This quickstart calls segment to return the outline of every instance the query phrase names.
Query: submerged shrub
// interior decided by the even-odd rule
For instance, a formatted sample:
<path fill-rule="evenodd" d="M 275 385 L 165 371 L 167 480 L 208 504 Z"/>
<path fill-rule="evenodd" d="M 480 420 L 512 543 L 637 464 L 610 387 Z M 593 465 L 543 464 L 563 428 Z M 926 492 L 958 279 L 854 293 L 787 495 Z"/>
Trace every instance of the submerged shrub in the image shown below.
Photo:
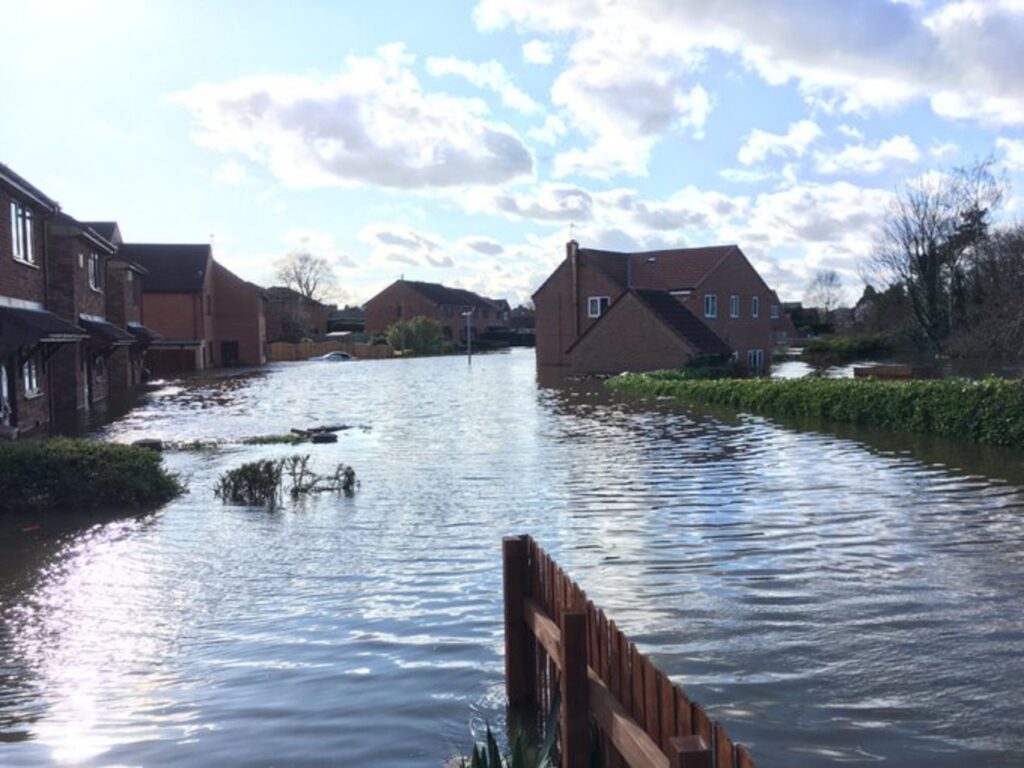
<path fill-rule="evenodd" d="M 183 492 L 184 488 L 178 478 L 165 469 L 160 454 L 147 448 L 81 439 L 56 438 L 49 440 L 32 440 L 0 444 L 0 512 L 93 509 L 104 507 L 146 507 L 166 503 Z"/>
<path fill-rule="evenodd" d="M 816 338 L 810 341 L 805 347 L 804 358 L 810 362 L 820 364 L 838 364 L 892 353 L 895 347 L 894 339 L 884 334 L 854 334 Z"/>
<path fill-rule="evenodd" d="M 312 493 L 335 492 L 351 495 L 358 485 L 354 469 L 342 463 L 338 464 L 330 475 L 322 475 L 309 468 L 310 455 L 295 455 L 284 459 L 274 460 L 267 459 L 247 463 L 227 472 L 221 476 L 215 489 L 215 495 L 226 503 L 254 506 L 268 506 L 276 504 L 286 492 L 293 499 Z"/>
<path fill-rule="evenodd" d="M 800 379 L 688 380 L 667 371 L 650 374 L 625 374 L 608 381 L 607 386 L 621 393 L 675 397 L 681 400 L 724 406 L 756 413 L 860 424 L 908 432 L 926 433 L 1002 446 L 1024 447 L 1024 382 L 991 377 L 980 381 L 960 379 L 896 381 L 865 379 L 830 379 L 809 377 Z"/>

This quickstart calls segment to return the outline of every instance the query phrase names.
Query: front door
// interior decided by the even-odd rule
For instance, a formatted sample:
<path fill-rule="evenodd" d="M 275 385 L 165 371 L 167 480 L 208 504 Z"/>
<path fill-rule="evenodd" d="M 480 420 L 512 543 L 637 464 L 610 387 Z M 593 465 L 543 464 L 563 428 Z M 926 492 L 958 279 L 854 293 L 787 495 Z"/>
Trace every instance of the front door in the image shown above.
<path fill-rule="evenodd" d="M 8 373 L 8 363 L 5 361 L 0 364 L 0 426 L 11 426 L 13 422 L 13 397 L 10 385 L 10 379 Z"/>
<path fill-rule="evenodd" d="M 239 343 L 236 341 L 221 341 L 221 364 L 224 366 L 236 366 L 240 364 L 240 356 Z"/>
<path fill-rule="evenodd" d="M 85 352 L 83 362 L 84 410 L 90 411 L 92 400 L 92 384 L 93 368 L 91 355 Z"/>

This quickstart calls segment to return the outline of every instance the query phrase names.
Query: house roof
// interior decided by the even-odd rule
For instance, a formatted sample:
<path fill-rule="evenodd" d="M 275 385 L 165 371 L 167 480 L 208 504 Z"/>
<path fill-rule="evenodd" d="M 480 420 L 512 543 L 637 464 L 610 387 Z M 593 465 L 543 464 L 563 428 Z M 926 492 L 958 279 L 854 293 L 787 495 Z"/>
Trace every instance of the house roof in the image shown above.
<path fill-rule="evenodd" d="M 646 289 L 635 289 L 631 291 L 640 299 L 642 303 L 666 325 L 691 345 L 702 355 L 722 355 L 731 354 L 732 348 L 678 300 L 666 291 Z"/>
<path fill-rule="evenodd" d="M 441 284 L 403 280 L 401 282 L 418 292 L 433 303 L 440 305 L 469 306 L 493 309 L 495 305 L 489 300 L 469 290 L 448 287 Z"/>
<path fill-rule="evenodd" d="M 715 246 L 654 251 L 629 254 L 630 266 L 630 282 L 633 287 L 667 290 L 683 290 L 695 288 L 723 262 L 733 252 L 740 252 L 736 245 L 720 245 Z"/>
<path fill-rule="evenodd" d="M 135 262 L 148 271 L 143 290 L 148 293 L 189 293 L 201 291 L 205 280 L 207 267 L 212 258 L 212 249 L 210 245 L 202 244 L 126 244 L 121 245 L 118 253 L 119 257 Z"/>
<path fill-rule="evenodd" d="M 158 333 L 143 325 L 130 322 L 127 326 L 127 331 L 139 342 L 146 344 L 150 344 L 163 338 Z"/>
<path fill-rule="evenodd" d="M 571 351 L 604 322 L 610 315 L 613 308 L 629 296 L 635 297 L 643 307 L 665 326 L 696 351 L 699 356 L 710 355 L 726 355 L 732 353 L 732 348 L 691 312 L 678 300 L 666 291 L 646 289 L 633 289 L 624 292 L 613 302 L 597 321 L 593 324 L 571 344 L 567 351 Z"/>
<path fill-rule="evenodd" d="M 134 336 L 112 324 L 104 321 L 79 318 L 78 324 L 87 331 L 97 345 L 102 347 L 121 346 L 134 344 L 136 340 Z"/>
<path fill-rule="evenodd" d="M 0 182 L 13 189 L 51 212 L 56 212 L 60 207 L 58 203 L 4 164 L 0 163 Z"/>
<path fill-rule="evenodd" d="M 118 225 L 116 221 L 90 221 L 81 223 L 93 230 L 107 240 L 118 245 L 121 239 Z"/>
<path fill-rule="evenodd" d="M 108 254 L 114 254 L 117 248 L 104 236 L 86 224 L 75 219 L 66 213 L 60 211 L 57 215 L 51 230 L 52 234 L 67 236 L 82 237 L 92 245 Z"/>
<path fill-rule="evenodd" d="M 327 306 L 321 302 L 305 296 L 299 292 L 289 287 L 283 286 L 273 286 L 263 289 L 271 301 L 292 301 L 315 305 L 319 307 L 327 308 Z"/>

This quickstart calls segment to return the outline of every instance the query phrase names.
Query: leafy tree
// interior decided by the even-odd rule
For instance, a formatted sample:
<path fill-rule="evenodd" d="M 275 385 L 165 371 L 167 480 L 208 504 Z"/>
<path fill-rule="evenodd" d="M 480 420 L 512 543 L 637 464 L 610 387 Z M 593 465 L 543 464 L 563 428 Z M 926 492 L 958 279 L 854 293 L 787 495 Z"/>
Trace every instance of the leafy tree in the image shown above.
<path fill-rule="evenodd" d="M 443 350 L 444 344 L 441 326 L 437 320 L 421 316 L 417 316 L 407 320 L 399 321 L 388 328 L 386 333 L 388 344 L 395 349 L 399 349 L 416 354 L 436 354 Z"/>
<path fill-rule="evenodd" d="M 931 173 L 909 182 L 895 196 L 877 237 L 867 267 L 887 285 L 901 285 L 909 298 L 915 324 L 933 347 L 940 351 L 953 330 L 965 317 L 969 265 L 989 235 L 989 214 L 1001 203 L 1006 185 L 994 175 L 994 160 L 988 159 L 969 167 L 955 169 L 949 174 Z"/>
<path fill-rule="evenodd" d="M 292 252 L 278 259 L 275 265 L 276 270 L 275 274 L 278 281 L 307 298 L 319 301 L 324 295 L 326 291 L 335 285 L 336 278 L 328 260 L 300 250 Z"/>

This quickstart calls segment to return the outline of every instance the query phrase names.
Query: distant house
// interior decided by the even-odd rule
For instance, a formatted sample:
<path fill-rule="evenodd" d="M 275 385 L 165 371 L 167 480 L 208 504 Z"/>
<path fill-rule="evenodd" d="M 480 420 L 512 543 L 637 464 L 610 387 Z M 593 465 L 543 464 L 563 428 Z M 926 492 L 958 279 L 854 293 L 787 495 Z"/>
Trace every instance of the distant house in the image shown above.
<path fill-rule="evenodd" d="M 325 335 L 329 330 L 329 317 L 335 308 L 305 296 L 291 288 L 280 286 L 266 288 L 267 300 L 267 338 L 268 342 L 283 341 L 299 341 L 304 338 L 314 338 Z"/>
<path fill-rule="evenodd" d="M 330 332 L 361 332 L 365 331 L 366 325 L 366 316 L 364 310 L 360 307 L 355 307 L 347 306 L 341 309 L 334 309 L 329 313 L 328 322 Z"/>
<path fill-rule="evenodd" d="M 89 334 L 67 318 L 58 317 L 47 306 L 47 278 L 49 263 L 45 233 L 47 225 L 59 213 L 59 205 L 29 182 L 6 166 L 0 163 L 0 436 L 13 436 L 45 430 L 51 422 L 53 386 L 49 381 L 49 360 L 61 349 L 73 348 L 89 338 Z"/>
<path fill-rule="evenodd" d="M 467 333 L 467 313 L 469 333 L 474 340 L 494 327 L 503 328 L 507 326 L 508 316 L 508 303 L 501 304 L 468 290 L 448 287 L 440 284 L 405 280 L 397 280 L 364 304 L 366 320 L 366 332 L 370 334 L 382 333 L 398 321 L 420 316 L 435 319 L 440 323 L 444 337 L 449 340 L 465 342 Z"/>
<path fill-rule="evenodd" d="M 678 367 L 700 357 L 724 358 L 730 356 L 755 370 L 765 369 L 774 346 L 773 317 L 782 313 L 777 298 L 736 245 L 630 253 L 583 249 L 574 240 L 567 244 L 565 259 L 534 294 L 537 356 L 538 368 L 546 372 L 601 374 Z"/>
<path fill-rule="evenodd" d="M 155 375 L 202 370 L 223 365 L 260 365 L 266 362 L 265 294 L 261 288 L 239 278 L 214 260 L 211 246 L 196 244 L 144 244 L 126 243 L 120 248 L 119 255 L 141 266 L 147 272 L 144 287 L 144 322 L 162 338 L 153 342 L 148 355 L 148 364 Z"/>

